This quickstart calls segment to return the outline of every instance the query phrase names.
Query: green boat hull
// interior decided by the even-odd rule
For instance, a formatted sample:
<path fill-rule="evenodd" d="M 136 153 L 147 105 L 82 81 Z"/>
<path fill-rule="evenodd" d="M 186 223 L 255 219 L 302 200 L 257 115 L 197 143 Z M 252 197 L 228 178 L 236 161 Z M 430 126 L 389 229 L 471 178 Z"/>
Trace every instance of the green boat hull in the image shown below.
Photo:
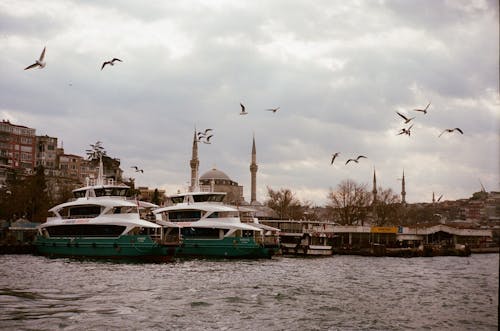
<path fill-rule="evenodd" d="M 247 258 L 251 259 L 266 258 L 270 258 L 275 255 L 279 248 L 278 246 L 264 246 L 257 243 L 251 238 L 234 238 L 212 239 L 204 239 L 184 238 L 181 245 L 176 248 L 175 253 L 175 257 L 197 257 L 220 258 Z"/>
<path fill-rule="evenodd" d="M 149 236 L 139 235 L 125 235 L 116 238 L 48 238 L 41 236 L 37 236 L 35 242 L 36 252 L 41 255 L 53 257 L 95 258 L 118 259 L 135 259 L 147 261 L 155 261 L 162 262 L 172 260 L 177 246 L 172 246 L 162 245 L 152 240 Z"/>

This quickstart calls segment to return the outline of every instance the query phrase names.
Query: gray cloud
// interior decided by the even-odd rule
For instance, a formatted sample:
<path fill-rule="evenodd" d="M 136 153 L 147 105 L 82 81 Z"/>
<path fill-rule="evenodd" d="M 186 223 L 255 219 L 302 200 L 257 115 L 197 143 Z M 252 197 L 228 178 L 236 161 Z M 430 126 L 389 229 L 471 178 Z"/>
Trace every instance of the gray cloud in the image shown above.
<path fill-rule="evenodd" d="M 479 189 L 478 176 L 489 189 L 499 189 L 498 168 L 498 43 L 490 42 L 498 39 L 498 3 L 494 1 L 454 2 L 415 1 L 357 2 L 240 2 L 230 1 L 139 4 L 133 1 L 69 3 L 49 2 L 50 12 L 32 11 L 22 2 L 4 9 L 0 25 L 5 46 L 0 58 L 7 66 L 0 67 L 0 113 L 20 124 L 37 128 L 37 133 L 60 137 L 67 152 L 81 155 L 90 143 L 101 140 L 110 154 L 120 158 L 127 176 L 137 176 L 127 168 L 136 164 L 148 171 L 137 180 L 143 185 L 162 186 L 171 192 L 185 187 L 189 177 L 189 162 L 194 128 L 215 128 L 213 144 L 200 146 L 200 171 L 216 166 L 244 186 L 248 195 L 251 142 L 255 133 L 257 145 L 259 200 L 265 199 L 265 187 L 289 187 L 303 199 L 324 203 L 327 191 L 346 178 L 369 184 L 375 167 L 381 185 L 400 191 L 398 178 L 404 168 L 408 178 L 408 201 L 429 200 L 434 189 L 451 198 L 465 197 Z M 416 116 L 411 138 L 396 135 L 403 124 L 394 111 L 401 111 Z M 23 71 L 39 54 L 47 44 L 47 67 L 43 70 Z M 354 167 L 344 165 L 345 159 L 358 154 L 366 154 L 368 159 Z M 463 128 L 466 134 L 436 137 L 447 126 Z M 123 63 L 100 70 L 102 62 L 116 56 L 123 59 Z M 412 108 L 425 106 L 430 100 L 432 104 L 427 115 L 412 112 Z M 330 155 L 341 151 L 340 163 L 330 166 Z M 240 101 L 247 105 L 248 115 L 238 116 Z M 273 114 L 264 109 L 279 106 L 281 110 Z"/>

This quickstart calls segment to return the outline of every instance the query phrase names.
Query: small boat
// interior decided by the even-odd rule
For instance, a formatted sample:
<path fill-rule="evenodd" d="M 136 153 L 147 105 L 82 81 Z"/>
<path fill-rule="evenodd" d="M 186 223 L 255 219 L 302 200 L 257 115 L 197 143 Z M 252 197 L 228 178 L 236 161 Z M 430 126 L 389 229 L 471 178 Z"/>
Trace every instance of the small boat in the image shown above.
<path fill-rule="evenodd" d="M 179 244 L 179 237 L 165 236 L 161 226 L 153 222 L 140 218 L 140 209 L 156 206 L 145 202 L 127 199 L 129 187 L 122 184 L 105 183 L 100 170 L 96 185 L 90 185 L 73 191 L 74 200 L 57 205 L 48 211 L 54 216 L 49 217 L 46 222 L 38 226 L 38 233 L 35 239 L 35 247 L 38 254 L 53 257 L 107 258 L 114 259 L 137 259 L 141 261 L 149 261 L 162 262 L 172 260 L 176 248 Z M 103 169 L 101 160 L 100 169 Z"/>
<path fill-rule="evenodd" d="M 226 192 L 203 192 L 189 192 L 176 194 L 168 197 L 171 205 L 153 210 L 157 220 L 156 222 L 164 227 L 164 231 L 168 235 L 180 236 L 182 244 L 176 248 L 175 256 L 182 257 L 240 258 L 270 258 L 279 251 L 279 237 L 265 236 L 270 227 L 254 223 L 245 223 L 241 221 L 240 212 L 237 207 L 224 204 L 222 203 Z"/>

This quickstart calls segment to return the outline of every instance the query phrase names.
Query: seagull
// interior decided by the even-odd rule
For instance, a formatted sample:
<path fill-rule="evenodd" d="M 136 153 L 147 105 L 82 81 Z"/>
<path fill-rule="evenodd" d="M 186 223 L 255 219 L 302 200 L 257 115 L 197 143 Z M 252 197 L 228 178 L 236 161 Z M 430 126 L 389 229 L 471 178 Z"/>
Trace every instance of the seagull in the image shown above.
<path fill-rule="evenodd" d="M 355 159 L 348 159 L 345 164 L 347 165 L 348 163 L 352 161 L 358 163 L 360 158 L 367 158 L 366 156 L 360 155 Z"/>
<path fill-rule="evenodd" d="M 279 107 L 275 108 L 265 109 L 268 111 L 273 111 L 271 112 L 275 113 L 281 108 Z"/>
<path fill-rule="evenodd" d="M 448 129 L 446 129 L 440 133 L 438 137 L 439 137 L 446 132 L 452 133 L 451 132 L 457 131 L 462 134 L 463 134 L 463 132 L 460 128 L 456 127 L 458 128 Z"/>
<path fill-rule="evenodd" d="M 201 134 L 205 136 L 209 133 L 207 132 L 214 131 L 212 129 L 208 128 L 209 129 L 205 129 L 205 130 L 202 134 L 201 132 L 198 134 Z"/>
<path fill-rule="evenodd" d="M 33 69 L 31 68 L 39 67 L 39 69 L 45 68 L 46 64 L 44 61 L 45 54 L 46 48 L 45 46 L 38 60 L 33 64 L 25 68 L 24 70 Z"/>
<path fill-rule="evenodd" d="M 123 62 L 123 61 L 117 58 L 113 58 L 113 59 L 109 61 L 105 61 L 102 65 L 101 69 L 102 71 L 104 67 L 108 64 L 112 66 L 113 66 L 115 61 Z"/>
<path fill-rule="evenodd" d="M 244 115 L 248 114 L 245 110 L 245 106 L 241 103 L 240 102 L 241 110 L 240 115 Z"/>
<path fill-rule="evenodd" d="M 210 138 L 214 135 L 211 135 L 207 137 L 206 136 L 205 141 L 202 142 L 206 144 L 211 144 L 209 140 L 210 140 Z"/>
<path fill-rule="evenodd" d="M 335 159 L 335 158 L 341 153 L 337 152 L 333 154 L 332 153 L 331 166 L 333 164 Z"/>
<path fill-rule="evenodd" d="M 143 169 L 139 169 L 137 166 L 133 166 L 130 168 L 134 168 L 136 172 L 140 172 L 143 173 L 144 172 Z"/>
<path fill-rule="evenodd" d="M 406 128 L 402 128 L 398 134 L 399 135 L 403 134 L 407 134 L 409 137 L 411 134 L 410 130 L 413 126 L 413 123 L 410 127 Z"/>
<path fill-rule="evenodd" d="M 411 120 L 415 118 L 415 117 L 408 118 L 402 114 L 398 112 L 396 112 L 397 114 L 403 118 L 405 122 L 404 123 L 406 124 L 410 122 Z"/>
<path fill-rule="evenodd" d="M 423 109 L 412 109 L 415 111 L 419 111 L 424 113 L 425 115 L 427 112 L 427 110 L 431 103 L 429 102 L 427 106 Z"/>

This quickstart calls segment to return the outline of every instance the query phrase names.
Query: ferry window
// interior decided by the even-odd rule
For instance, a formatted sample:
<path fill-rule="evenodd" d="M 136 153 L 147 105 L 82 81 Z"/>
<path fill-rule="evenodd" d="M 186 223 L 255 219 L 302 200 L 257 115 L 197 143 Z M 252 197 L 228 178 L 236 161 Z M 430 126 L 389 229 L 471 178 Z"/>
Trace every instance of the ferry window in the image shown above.
<path fill-rule="evenodd" d="M 193 195 L 193 198 L 194 202 L 203 202 L 207 201 L 207 195 Z"/>
<path fill-rule="evenodd" d="M 184 237 L 192 238 L 194 237 L 198 239 L 218 239 L 219 237 L 219 229 L 207 228 L 182 228 L 181 233 Z"/>
<path fill-rule="evenodd" d="M 80 198 L 85 197 L 85 193 L 87 193 L 83 190 L 81 191 L 77 191 L 73 192 L 73 196 L 76 198 Z"/>
<path fill-rule="evenodd" d="M 208 218 L 217 218 L 219 217 L 219 213 L 218 212 L 214 212 L 207 217 Z"/>
<path fill-rule="evenodd" d="M 173 202 L 172 203 L 176 204 L 184 202 L 183 201 L 183 197 L 172 197 L 169 199 Z"/>
<path fill-rule="evenodd" d="M 51 237 L 112 237 L 116 237 L 122 234 L 126 227 L 117 225 L 100 225 L 78 224 L 76 225 L 63 225 L 47 227 L 46 229 Z"/>
<path fill-rule="evenodd" d="M 201 211 L 197 210 L 187 210 L 183 211 L 173 211 L 169 212 L 169 220 L 174 222 L 176 221 L 197 220 L 201 218 Z"/>
<path fill-rule="evenodd" d="M 116 206 L 118 207 L 113 207 L 109 212 L 108 210 L 107 214 L 122 214 L 137 213 L 137 209 L 136 207 L 128 206 Z"/>
<path fill-rule="evenodd" d="M 95 217 L 99 215 L 101 211 L 101 207 L 97 205 L 89 205 L 87 206 L 79 206 L 69 207 L 67 211 L 64 215 L 66 215 L 70 218 L 86 218 Z M 62 215 L 64 214 L 62 212 L 61 215 Z"/>

